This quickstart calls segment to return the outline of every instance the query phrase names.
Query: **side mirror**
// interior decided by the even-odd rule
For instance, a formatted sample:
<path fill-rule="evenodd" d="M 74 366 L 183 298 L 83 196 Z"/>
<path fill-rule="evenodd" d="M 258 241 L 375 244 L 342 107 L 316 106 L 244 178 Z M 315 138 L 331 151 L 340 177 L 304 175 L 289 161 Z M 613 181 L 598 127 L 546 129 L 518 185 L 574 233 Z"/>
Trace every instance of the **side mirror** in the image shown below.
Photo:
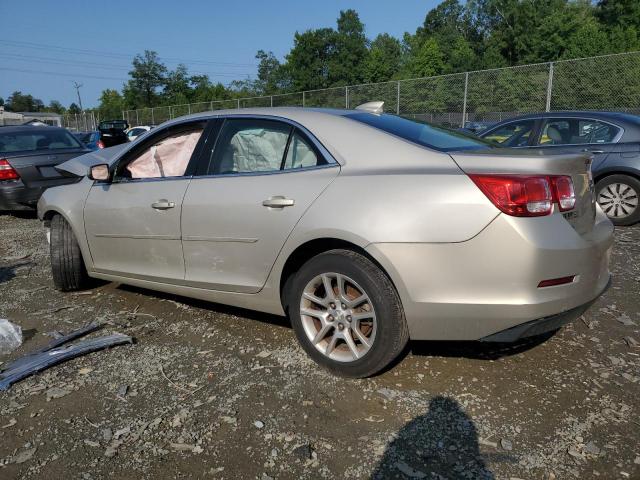
<path fill-rule="evenodd" d="M 91 167 L 88 177 L 92 180 L 101 181 L 108 181 L 110 178 L 109 166 L 106 164 L 99 164 Z"/>

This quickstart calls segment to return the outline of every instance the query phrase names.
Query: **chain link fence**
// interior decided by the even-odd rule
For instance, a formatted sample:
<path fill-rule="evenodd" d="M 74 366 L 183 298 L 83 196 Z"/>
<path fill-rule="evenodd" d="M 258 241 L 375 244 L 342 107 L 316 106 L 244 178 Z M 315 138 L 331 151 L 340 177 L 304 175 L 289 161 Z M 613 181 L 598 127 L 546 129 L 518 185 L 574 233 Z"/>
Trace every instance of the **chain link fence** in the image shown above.
<path fill-rule="evenodd" d="M 625 53 L 586 58 L 429 77 L 324 89 L 285 94 L 123 111 L 123 118 L 131 125 L 156 125 L 166 120 L 193 113 L 225 109 L 286 106 L 341 108 L 352 108 L 370 101 L 384 101 L 386 112 L 426 121 L 448 127 L 460 127 L 471 121 L 497 122 L 519 114 L 557 110 L 611 110 L 640 112 L 640 52 Z"/>
<path fill-rule="evenodd" d="M 100 120 L 99 119 L 98 115 L 93 112 L 85 112 L 77 114 L 63 114 L 61 122 L 63 127 L 72 131 L 83 132 L 92 131 L 96 130 Z"/>

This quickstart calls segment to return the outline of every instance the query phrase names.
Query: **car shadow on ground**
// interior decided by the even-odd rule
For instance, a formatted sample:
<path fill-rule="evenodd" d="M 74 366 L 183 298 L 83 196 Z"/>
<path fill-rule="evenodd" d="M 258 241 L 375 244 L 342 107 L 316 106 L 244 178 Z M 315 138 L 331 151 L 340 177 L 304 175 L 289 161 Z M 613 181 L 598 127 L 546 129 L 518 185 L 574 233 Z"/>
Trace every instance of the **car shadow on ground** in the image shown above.
<path fill-rule="evenodd" d="M 16 218 L 27 219 L 37 219 L 37 211 L 34 209 L 29 209 L 27 210 L 18 210 L 14 211 L 0 210 L 0 216 L 11 216 Z"/>
<path fill-rule="evenodd" d="M 413 355 L 422 356 L 447 357 L 461 357 L 482 360 L 495 360 L 507 356 L 519 354 L 536 347 L 555 335 L 556 331 L 524 339 L 511 343 L 482 342 L 478 341 L 410 341 L 404 353 L 380 373 L 384 372 L 398 364 L 409 352 Z M 194 308 L 199 308 L 216 313 L 241 317 L 280 327 L 292 328 L 287 317 L 269 314 L 246 309 L 165 293 L 127 285 L 119 284 L 116 289 L 152 297 L 179 302 Z"/>
<path fill-rule="evenodd" d="M 378 480 L 394 478 L 417 478 L 478 479 L 491 480 L 496 478 L 486 465 L 487 456 L 480 452 L 478 435 L 475 425 L 455 399 L 442 396 L 432 398 L 425 414 L 418 416 L 406 424 L 395 436 L 394 440 L 389 444 L 371 476 L 371 480 Z M 511 456 L 502 454 L 492 454 L 490 460 L 501 462 L 515 462 Z"/>
<path fill-rule="evenodd" d="M 289 320 L 285 317 L 222 304 L 156 291 L 128 285 L 118 284 L 117 289 L 124 291 L 140 294 L 147 296 L 181 303 L 191 307 L 207 310 L 213 313 L 242 317 L 252 320 L 281 327 L 292 328 Z"/>

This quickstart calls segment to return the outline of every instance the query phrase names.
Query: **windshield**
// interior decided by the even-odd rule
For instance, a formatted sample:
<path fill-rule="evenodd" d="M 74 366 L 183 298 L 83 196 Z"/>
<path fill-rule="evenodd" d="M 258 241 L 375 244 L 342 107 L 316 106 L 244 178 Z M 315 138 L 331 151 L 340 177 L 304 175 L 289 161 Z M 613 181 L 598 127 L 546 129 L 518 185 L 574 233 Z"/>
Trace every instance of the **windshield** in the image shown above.
<path fill-rule="evenodd" d="M 345 114 L 346 117 L 366 124 L 420 145 L 441 151 L 450 151 L 476 149 L 497 148 L 494 144 L 475 137 L 427 124 L 388 114 L 377 115 L 369 113 L 358 113 Z"/>
<path fill-rule="evenodd" d="M 41 151 L 83 148 L 76 138 L 67 131 L 62 129 L 53 129 L 51 130 L 39 130 L 29 131 L 29 130 L 9 132 L 5 133 L 0 131 L 0 153 L 7 153 L 21 151 Z"/>

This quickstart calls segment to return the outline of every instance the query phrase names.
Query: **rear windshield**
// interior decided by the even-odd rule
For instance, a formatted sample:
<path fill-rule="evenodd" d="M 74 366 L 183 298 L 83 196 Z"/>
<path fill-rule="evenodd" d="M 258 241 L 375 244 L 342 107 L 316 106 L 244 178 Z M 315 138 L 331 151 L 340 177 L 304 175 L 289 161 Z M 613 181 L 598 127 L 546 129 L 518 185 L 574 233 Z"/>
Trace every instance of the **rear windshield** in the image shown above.
<path fill-rule="evenodd" d="M 42 130 L 11 132 L 4 133 L 0 131 L 0 153 L 6 153 L 22 151 L 43 151 L 82 148 L 82 146 L 75 137 L 65 130 Z"/>
<path fill-rule="evenodd" d="M 111 121 L 104 121 L 100 123 L 98 129 L 101 130 L 108 130 L 112 129 L 121 130 L 125 131 L 128 127 L 128 123 L 126 121 L 122 120 L 113 120 Z"/>
<path fill-rule="evenodd" d="M 457 132 L 393 115 L 385 114 L 358 113 L 346 114 L 346 117 L 366 124 L 402 138 L 419 145 L 441 151 L 454 151 L 461 150 L 495 148 L 493 144 L 484 140 Z"/>
<path fill-rule="evenodd" d="M 74 133 L 74 136 L 81 142 L 86 144 L 91 142 L 92 133 Z"/>

